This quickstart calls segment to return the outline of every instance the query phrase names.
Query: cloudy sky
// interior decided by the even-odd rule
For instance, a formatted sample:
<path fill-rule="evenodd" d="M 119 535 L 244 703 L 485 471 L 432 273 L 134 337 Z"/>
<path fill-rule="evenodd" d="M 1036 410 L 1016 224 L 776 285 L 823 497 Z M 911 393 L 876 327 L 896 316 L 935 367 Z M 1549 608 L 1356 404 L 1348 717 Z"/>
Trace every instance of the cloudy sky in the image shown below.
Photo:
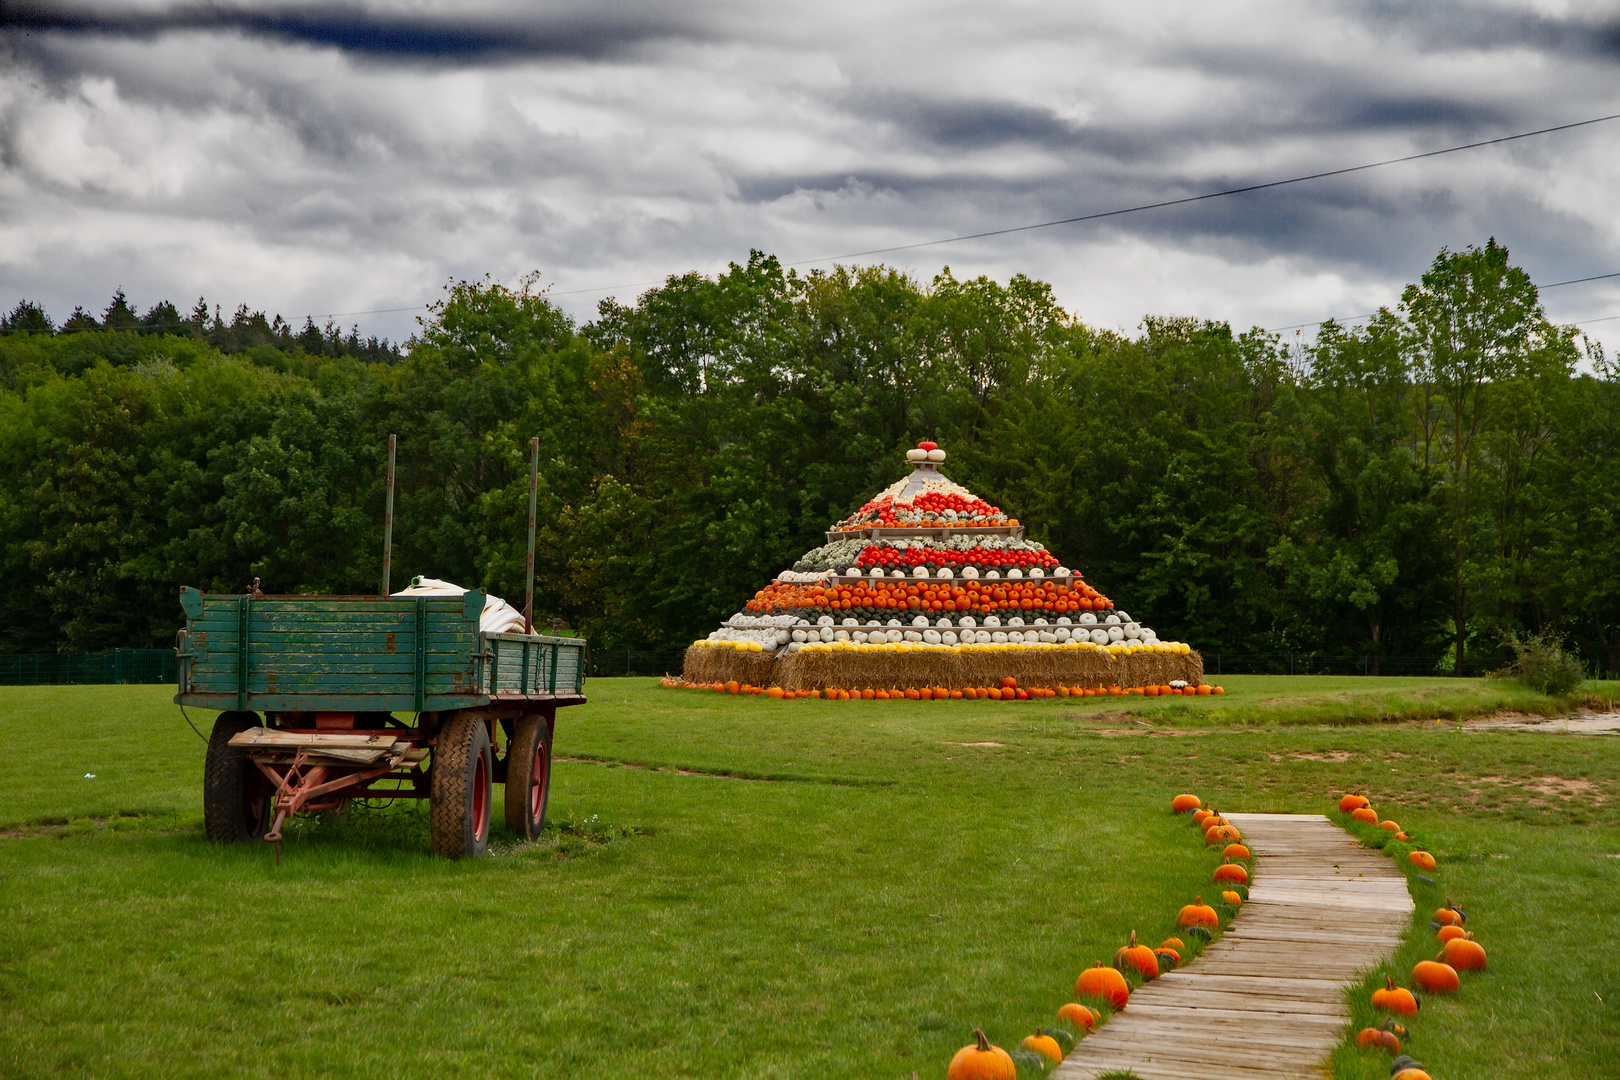
<path fill-rule="evenodd" d="M 718 270 L 757 247 L 796 263 L 1119 208 L 1381 160 L 1620 112 L 1620 17 L 1613 2 L 1107 3 L 822 2 L 801 5 L 700 0 L 367 0 L 321 3 L 3 0 L 0 4 L 0 306 L 35 298 L 60 322 L 78 303 L 98 311 L 119 286 L 142 308 L 163 297 L 323 317 L 401 339 L 423 305 L 451 278 L 542 273 L 560 304 L 584 319 L 607 294 L 626 300 L 669 273 Z M 865 257 L 929 278 L 947 263 L 958 276 L 1027 273 L 1052 282 L 1063 304 L 1092 324 L 1131 329 L 1147 314 L 1187 314 L 1270 328 L 1373 311 L 1420 274 L 1439 250 L 1499 239 L 1540 284 L 1620 271 L 1620 120 L 1491 147 L 1176 208 Z M 1548 290 L 1545 305 L 1560 322 L 1620 316 L 1620 278 Z M 1620 346 L 1620 318 L 1582 328 Z"/>

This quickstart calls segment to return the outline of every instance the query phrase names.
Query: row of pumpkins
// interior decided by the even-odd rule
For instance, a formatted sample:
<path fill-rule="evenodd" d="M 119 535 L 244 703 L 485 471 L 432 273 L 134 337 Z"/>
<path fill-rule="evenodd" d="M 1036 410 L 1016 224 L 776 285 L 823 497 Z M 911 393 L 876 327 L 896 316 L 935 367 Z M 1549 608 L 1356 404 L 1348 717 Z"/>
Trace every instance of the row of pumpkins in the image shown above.
<path fill-rule="evenodd" d="M 1461 972 L 1483 971 L 1487 965 L 1486 951 L 1464 927 L 1466 914 L 1448 899 L 1447 905 L 1437 910 L 1431 923 L 1442 949 L 1435 959 L 1416 963 L 1410 978 L 1412 986 L 1426 993 L 1456 993 L 1461 987 Z M 1417 1015 L 1422 1002 L 1411 989 L 1396 986 L 1392 977 L 1386 976 L 1384 987 L 1372 991 L 1371 1003 L 1375 1009 L 1391 1014 L 1378 1028 L 1364 1028 L 1355 1036 L 1358 1049 L 1386 1050 L 1394 1055 L 1391 1067 L 1391 1080 L 1430 1080 L 1429 1074 L 1409 1056 L 1402 1053 L 1402 1041 L 1409 1037 L 1409 1028 L 1402 1022 Z M 1341 798 L 1337 810 L 1359 823 L 1374 825 L 1393 834 L 1395 840 L 1416 843 L 1415 838 L 1392 820 L 1382 820 L 1365 796 L 1349 793 Z M 1406 853 L 1408 862 L 1421 871 L 1433 871 L 1438 863 L 1430 853 L 1418 847 Z"/>
<path fill-rule="evenodd" d="M 1165 684 L 1126 688 L 1116 686 L 1091 688 L 1061 686 L 1020 688 L 1013 676 L 1003 677 L 999 686 L 950 688 L 941 686 L 907 689 L 875 689 L 871 688 L 786 690 L 779 686 L 760 687 L 734 680 L 723 683 L 692 683 L 679 678 L 667 676 L 659 680 L 662 687 L 706 690 L 734 694 L 761 696 L 779 700 L 811 698 L 831 700 L 943 700 L 950 699 L 1023 700 L 1068 697 L 1117 696 L 1207 696 L 1225 694 L 1220 686 L 1179 684 Z"/>
<path fill-rule="evenodd" d="M 1019 1065 L 1039 1074 L 1061 1061 L 1077 1040 L 1104 1020 L 1103 1012 L 1090 1005 L 1070 1001 L 1057 1010 L 1058 1019 L 1073 1028 L 1041 1028 L 1023 1039 L 1019 1049 L 1009 1052 L 991 1043 L 980 1028 L 973 1031 L 975 1041 L 958 1050 L 948 1067 L 947 1080 L 1016 1080 Z M 1220 932 L 1222 914 L 1233 915 L 1245 899 L 1239 890 L 1248 888 L 1251 855 L 1236 827 L 1192 794 L 1181 794 L 1172 799 L 1172 813 L 1189 813 L 1208 847 L 1221 846 L 1222 862 L 1213 872 L 1214 884 L 1223 888 L 1221 910 L 1204 903 L 1201 895 L 1179 910 L 1175 924 L 1180 933 L 1205 944 Z M 1111 967 L 1098 961 L 1080 973 L 1074 988 L 1075 997 L 1097 1001 L 1115 1011 L 1126 1009 L 1132 989 L 1127 973 L 1145 982 L 1158 978 L 1161 972 L 1181 965 L 1187 946 L 1181 937 L 1170 936 L 1156 949 L 1140 944 L 1133 929 L 1127 944 L 1116 951 Z"/>

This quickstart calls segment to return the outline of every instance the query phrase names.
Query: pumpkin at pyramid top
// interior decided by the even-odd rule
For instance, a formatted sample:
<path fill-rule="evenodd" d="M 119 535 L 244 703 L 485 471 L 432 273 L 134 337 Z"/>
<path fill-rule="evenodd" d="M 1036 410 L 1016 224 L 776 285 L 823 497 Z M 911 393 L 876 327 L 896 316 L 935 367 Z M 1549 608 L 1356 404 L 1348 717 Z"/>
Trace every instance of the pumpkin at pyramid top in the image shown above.
<path fill-rule="evenodd" d="M 1201 682 L 1202 663 L 1187 645 L 1159 641 L 1153 630 L 1139 625 L 1036 542 L 1025 539 L 1022 524 L 940 473 L 946 452 L 926 441 L 906 454 L 914 470 L 827 531 L 827 543 L 806 553 L 717 630 L 688 650 L 684 683 L 703 687 L 719 683 L 822 688 L 871 681 L 944 687 L 991 678 L 1036 679 L 1028 685 L 1139 686 L 1149 678 L 1171 685 Z"/>

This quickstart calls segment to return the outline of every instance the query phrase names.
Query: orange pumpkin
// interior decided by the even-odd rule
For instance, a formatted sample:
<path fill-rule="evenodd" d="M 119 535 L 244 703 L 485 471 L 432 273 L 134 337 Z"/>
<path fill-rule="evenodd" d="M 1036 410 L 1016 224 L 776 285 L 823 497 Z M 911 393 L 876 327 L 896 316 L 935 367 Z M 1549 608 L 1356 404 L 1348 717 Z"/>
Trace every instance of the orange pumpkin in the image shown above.
<path fill-rule="evenodd" d="M 1171 936 L 1166 939 L 1159 948 L 1168 948 L 1176 950 L 1184 950 L 1186 947 L 1184 943 L 1179 937 Z"/>
<path fill-rule="evenodd" d="M 1169 944 L 1161 945 L 1156 951 L 1155 949 L 1156 954 L 1166 954 L 1172 958 L 1176 964 L 1180 964 L 1182 960 L 1181 950 Z M 1176 942 L 1179 939 L 1169 939 Z"/>
<path fill-rule="evenodd" d="M 1185 928 L 1195 926 L 1203 926 L 1211 928 L 1218 928 L 1219 922 L 1218 916 L 1213 907 L 1203 904 L 1201 896 L 1197 896 L 1192 904 L 1187 905 L 1180 909 L 1177 920 L 1178 927 Z"/>
<path fill-rule="evenodd" d="M 1198 810 L 1202 804 L 1200 798 L 1191 794 L 1180 794 L 1172 799 L 1172 812 L 1178 814 Z"/>
<path fill-rule="evenodd" d="M 1460 981 L 1457 971 L 1448 964 L 1438 961 L 1420 961 L 1413 969 L 1411 979 L 1415 987 L 1430 993 L 1455 993 L 1460 987 Z"/>
<path fill-rule="evenodd" d="M 1397 1056 L 1400 1052 L 1400 1043 L 1398 1038 L 1390 1032 L 1381 1029 L 1369 1028 L 1363 1028 L 1356 1037 L 1356 1043 L 1359 1049 L 1373 1048 L 1387 1050 Z"/>
<path fill-rule="evenodd" d="M 1076 982 L 1075 989 L 1076 996 L 1099 998 L 1108 1001 L 1115 1009 L 1123 1009 L 1129 1000 L 1129 987 L 1121 972 L 1098 961 L 1092 967 L 1082 971 Z"/>
<path fill-rule="evenodd" d="M 1375 1008 L 1401 1016 L 1413 1016 L 1418 1012 L 1419 1004 L 1415 996 L 1409 990 L 1395 986 L 1391 977 L 1386 976 L 1386 987 L 1374 990 L 1371 996 L 1371 1003 Z"/>
<path fill-rule="evenodd" d="M 1205 820 L 1214 815 L 1212 811 L 1205 809 L 1199 809 L 1193 812 L 1192 817 L 1193 822 L 1202 829 Z"/>
<path fill-rule="evenodd" d="M 1341 813 L 1350 813 L 1357 809 L 1370 806 L 1370 800 L 1363 795 L 1347 794 L 1341 798 L 1338 808 Z"/>
<path fill-rule="evenodd" d="M 1399 833 L 1402 831 L 1399 825 L 1395 822 L 1391 820 L 1384 820 L 1379 822 L 1379 828 L 1394 833 Z"/>
<path fill-rule="evenodd" d="M 975 1028 L 974 1033 L 976 1042 L 963 1047 L 953 1057 L 948 1067 L 947 1080 L 1016 1080 L 1016 1065 L 1006 1051 L 989 1043 L 982 1030 Z"/>
<path fill-rule="evenodd" d="M 1428 872 L 1434 870 L 1437 864 L 1431 853 L 1419 850 L 1414 850 L 1408 854 L 1408 861 L 1413 865 Z"/>
<path fill-rule="evenodd" d="M 1221 895 L 1224 902 L 1233 907 L 1241 906 L 1243 899 L 1236 891 L 1226 890 Z"/>
<path fill-rule="evenodd" d="M 1441 925 L 1456 925 L 1460 926 L 1466 922 L 1466 914 L 1448 899 L 1446 906 L 1436 910 L 1433 921 Z"/>
<path fill-rule="evenodd" d="M 1391 1076 L 1391 1080 L 1431 1080 L 1430 1074 L 1421 1068 L 1413 1066 L 1402 1069 Z"/>
<path fill-rule="evenodd" d="M 1461 926 L 1449 924 L 1440 927 L 1437 932 L 1437 937 L 1442 944 L 1451 940 L 1470 936 L 1469 932 L 1465 931 Z"/>
<path fill-rule="evenodd" d="M 1205 833 L 1205 841 L 1207 846 L 1239 841 L 1242 839 L 1241 833 L 1233 826 L 1229 824 L 1221 824 L 1208 829 Z"/>
<path fill-rule="evenodd" d="M 1138 943 L 1134 929 L 1130 934 L 1129 943 L 1117 951 L 1114 958 L 1114 967 L 1119 970 L 1134 969 L 1148 981 L 1158 978 L 1159 973 L 1158 961 L 1152 949 Z"/>
<path fill-rule="evenodd" d="M 1093 1028 L 1097 1018 L 1090 1009 L 1077 1003 L 1068 1003 L 1059 1008 L 1057 1015 L 1059 1019 L 1069 1022 L 1074 1027 L 1083 1031 L 1089 1031 Z"/>
<path fill-rule="evenodd" d="M 1474 938 L 1470 932 L 1461 937 L 1454 937 L 1444 942 L 1443 949 L 1439 959 L 1456 970 L 1478 971 L 1485 970 L 1487 963 L 1486 951 Z"/>
<path fill-rule="evenodd" d="M 1055 1064 L 1061 1062 L 1063 1055 L 1061 1047 L 1055 1039 L 1050 1036 L 1038 1032 L 1023 1039 L 1021 1045 L 1023 1049 L 1039 1053 Z"/>
<path fill-rule="evenodd" d="M 1220 866 L 1216 868 L 1213 875 L 1216 882 L 1229 882 L 1246 885 L 1249 879 L 1246 869 L 1238 864 L 1227 861 Z"/>
<path fill-rule="evenodd" d="M 1240 843 L 1234 843 L 1228 845 L 1223 852 L 1223 857 L 1228 860 L 1246 862 L 1251 859 L 1250 850 L 1244 845 Z"/>
<path fill-rule="evenodd" d="M 1351 812 L 1351 816 L 1354 820 L 1374 824 L 1378 822 L 1377 814 L 1369 807 L 1360 807 Z"/>

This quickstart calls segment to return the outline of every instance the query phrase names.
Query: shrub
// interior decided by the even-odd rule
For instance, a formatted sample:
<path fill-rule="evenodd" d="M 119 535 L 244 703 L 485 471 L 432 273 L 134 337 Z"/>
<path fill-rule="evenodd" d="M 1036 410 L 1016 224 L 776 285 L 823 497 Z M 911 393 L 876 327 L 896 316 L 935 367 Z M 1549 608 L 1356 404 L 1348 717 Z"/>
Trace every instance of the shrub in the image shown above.
<path fill-rule="evenodd" d="M 1505 643 L 1513 650 L 1515 660 L 1505 668 L 1493 674 L 1497 678 L 1509 678 L 1547 695 L 1562 695 L 1572 693 L 1586 677 L 1584 664 L 1567 646 L 1560 636 L 1551 631 L 1540 631 L 1522 637 L 1510 630 L 1504 637 Z"/>

